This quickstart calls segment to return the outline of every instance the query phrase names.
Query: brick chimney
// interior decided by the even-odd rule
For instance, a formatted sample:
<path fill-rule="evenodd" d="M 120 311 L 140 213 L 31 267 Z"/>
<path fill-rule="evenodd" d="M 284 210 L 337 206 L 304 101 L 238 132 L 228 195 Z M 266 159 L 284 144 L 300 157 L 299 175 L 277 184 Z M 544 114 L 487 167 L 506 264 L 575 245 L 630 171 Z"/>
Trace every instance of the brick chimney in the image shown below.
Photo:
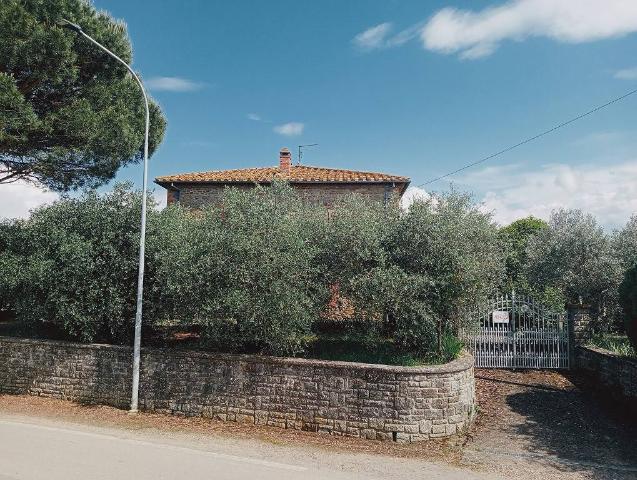
<path fill-rule="evenodd" d="M 291 165 L 291 154 L 288 148 L 284 147 L 280 149 L 280 161 L 279 166 L 280 170 L 289 173 Z"/>

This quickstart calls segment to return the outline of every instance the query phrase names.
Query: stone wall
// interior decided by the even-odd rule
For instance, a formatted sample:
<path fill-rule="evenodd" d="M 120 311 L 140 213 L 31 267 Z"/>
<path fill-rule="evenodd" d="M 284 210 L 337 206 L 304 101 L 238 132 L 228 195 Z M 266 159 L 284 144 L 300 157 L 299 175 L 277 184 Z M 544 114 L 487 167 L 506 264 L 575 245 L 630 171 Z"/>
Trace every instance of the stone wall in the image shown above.
<path fill-rule="evenodd" d="M 616 405 L 620 405 L 637 420 L 637 359 L 619 356 L 599 348 L 588 346 L 575 346 L 576 366 L 580 371 L 593 378 L 595 384 L 599 386 L 599 392 L 610 398 Z"/>
<path fill-rule="evenodd" d="M 345 184 L 333 183 L 329 184 L 315 183 L 292 183 L 291 186 L 307 201 L 314 204 L 329 206 L 349 194 L 354 193 L 381 202 L 388 201 L 397 204 L 401 196 L 401 186 L 397 185 L 373 183 Z M 179 192 L 178 199 L 175 190 L 167 190 L 167 200 L 168 204 L 178 201 L 183 205 L 192 208 L 199 208 L 209 205 L 216 205 L 220 203 L 223 190 L 228 187 L 223 184 L 200 184 L 175 184 Z M 236 184 L 230 188 L 246 189 L 253 188 L 254 184 Z"/>
<path fill-rule="evenodd" d="M 473 358 L 467 354 L 445 366 L 405 367 L 244 355 L 229 355 L 175 350 L 143 349 L 142 354 L 140 405 L 142 409 L 266 425 L 385 440 L 414 441 L 451 435 L 467 427 L 473 418 L 475 407 Z M 0 337 L 0 393 L 37 395 L 127 408 L 130 396 L 131 348 L 31 340 Z"/>
<path fill-rule="evenodd" d="M 307 201 L 314 204 L 329 206 L 341 200 L 348 195 L 355 194 L 376 201 L 383 203 L 393 203 L 397 204 L 401 197 L 401 190 L 402 186 L 389 184 L 362 183 L 358 184 L 339 184 L 335 183 L 329 184 L 297 184 L 291 183 L 292 187 Z"/>
<path fill-rule="evenodd" d="M 196 183 L 192 184 L 174 184 L 178 191 L 178 196 L 175 190 L 167 189 L 167 202 L 169 205 L 177 201 L 184 206 L 191 208 L 201 208 L 210 205 L 217 205 L 221 202 L 223 191 L 228 186 L 221 184 L 211 184 Z M 238 184 L 231 187 L 236 189 L 245 190 L 255 187 L 250 184 Z"/>

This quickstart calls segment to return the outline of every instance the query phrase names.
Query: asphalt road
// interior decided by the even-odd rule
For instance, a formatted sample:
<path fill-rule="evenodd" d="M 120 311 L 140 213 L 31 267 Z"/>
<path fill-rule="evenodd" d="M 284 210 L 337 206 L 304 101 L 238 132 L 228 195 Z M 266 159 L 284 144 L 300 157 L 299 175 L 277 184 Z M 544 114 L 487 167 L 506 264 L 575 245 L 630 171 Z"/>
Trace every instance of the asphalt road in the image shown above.
<path fill-rule="evenodd" d="M 340 458 L 333 453 L 312 451 L 304 455 L 303 450 L 281 453 L 276 446 L 246 443 L 232 450 L 214 442 L 200 442 L 162 432 L 133 432 L 126 430 L 99 428 L 33 418 L 0 415 L 0 480 L 72 480 L 76 479 L 107 480 L 119 479 L 156 480 L 188 479 L 241 480 L 245 479 L 282 480 L 292 479 L 315 480 L 414 478 L 449 480 L 467 480 L 488 478 L 454 468 L 425 462 L 413 462 L 400 459 L 346 455 Z"/>

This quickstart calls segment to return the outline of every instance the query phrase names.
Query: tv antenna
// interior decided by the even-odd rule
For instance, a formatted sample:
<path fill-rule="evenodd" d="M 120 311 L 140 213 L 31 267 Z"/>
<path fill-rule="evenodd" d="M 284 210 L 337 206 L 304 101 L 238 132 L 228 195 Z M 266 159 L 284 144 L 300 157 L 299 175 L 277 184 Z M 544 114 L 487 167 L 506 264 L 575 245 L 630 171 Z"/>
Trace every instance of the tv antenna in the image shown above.
<path fill-rule="evenodd" d="M 298 150 L 297 165 L 300 165 L 301 163 L 303 153 L 303 149 L 305 148 L 317 146 L 320 145 L 317 143 L 314 143 L 312 144 L 299 145 L 298 147 Z"/>

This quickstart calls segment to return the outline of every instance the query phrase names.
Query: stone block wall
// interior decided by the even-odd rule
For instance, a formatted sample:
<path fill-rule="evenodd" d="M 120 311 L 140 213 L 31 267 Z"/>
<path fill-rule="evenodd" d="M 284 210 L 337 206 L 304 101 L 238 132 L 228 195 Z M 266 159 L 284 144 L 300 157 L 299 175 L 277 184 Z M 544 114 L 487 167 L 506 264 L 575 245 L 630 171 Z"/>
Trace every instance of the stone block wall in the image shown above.
<path fill-rule="evenodd" d="M 405 367 L 244 355 L 231 355 L 172 350 L 143 349 L 139 404 L 142 409 L 192 416 L 201 416 L 233 421 L 323 432 L 339 435 L 408 442 L 452 435 L 466 428 L 473 419 L 475 408 L 473 358 L 467 354 L 445 366 Z M 0 393 L 38 395 L 127 408 L 130 395 L 131 349 L 127 347 L 30 340 L 0 337 Z"/>
<path fill-rule="evenodd" d="M 373 183 L 345 184 L 334 183 L 330 184 L 312 183 L 291 183 L 292 187 L 307 201 L 314 204 L 330 206 L 347 195 L 354 193 L 381 202 L 387 201 L 397 205 L 401 195 L 401 189 L 399 185 Z M 179 201 L 182 205 L 192 208 L 199 208 L 210 205 L 218 205 L 221 201 L 223 190 L 227 188 L 249 189 L 254 188 L 254 184 L 233 184 L 231 188 L 223 184 L 174 184 L 179 191 L 178 200 L 175 190 L 167 189 L 167 203 L 170 204 Z"/>
<path fill-rule="evenodd" d="M 630 415 L 637 419 L 637 359 L 619 356 L 599 348 L 588 346 L 577 346 L 575 349 L 576 367 L 582 372 L 593 378 L 598 386 L 599 391 L 612 400 L 619 406 L 625 407 Z"/>
<path fill-rule="evenodd" d="M 184 206 L 197 209 L 207 206 L 220 204 L 224 189 L 228 187 L 223 184 L 202 184 L 195 183 L 191 184 L 174 184 L 178 190 L 179 194 L 174 190 L 167 189 L 167 201 L 168 205 L 178 202 Z M 232 188 L 243 190 L 254 188 L 254 184 L 235 184 Z"/>
<path fill-rule="evenodd" d="M 297 184 L 292 183 L 292 187 L 309 203 L 320 205 L 328 206 L 332 205 L 350 194 L 355 194 L 380 203 L 389 203 L 397 205 L 401 197 L 401 186 L 389 184 L 366 183 L 354 184 L 340 184 L 336 183 L 328 184 L 305 184 L 301 183 Z"/>
<path fill-rule="evenodd" d="M 19 339 L 0 337 L 0 393 L 17 394 L 26 394 L 72 400 L 84 403 L 109 405 L 125 409 L 130 404 L 132 369 L 132 354 L 130 348 L 107 345 L 90 345 L 62 342 Z"/>

